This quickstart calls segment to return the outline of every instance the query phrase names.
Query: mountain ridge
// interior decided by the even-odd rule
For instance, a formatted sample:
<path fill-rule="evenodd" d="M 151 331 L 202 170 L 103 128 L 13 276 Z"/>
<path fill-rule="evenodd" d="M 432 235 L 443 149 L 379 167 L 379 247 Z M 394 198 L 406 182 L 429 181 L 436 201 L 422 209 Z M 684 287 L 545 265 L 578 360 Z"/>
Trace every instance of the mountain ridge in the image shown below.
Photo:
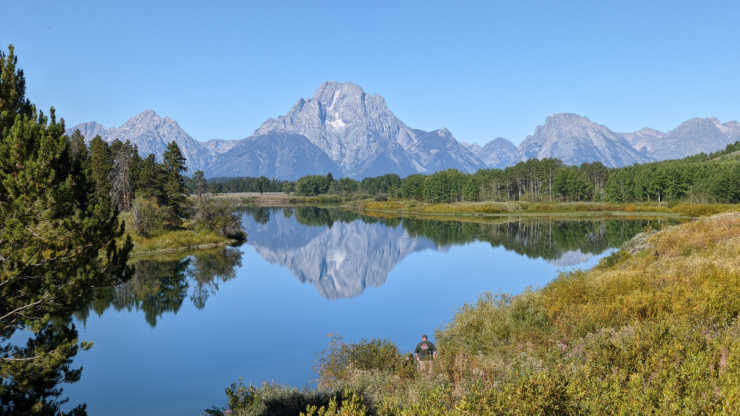
<path fill-rule="evenodd" d="M 351 177 L 357 179 L 391 173 L 403 176 L 418 173 L 426 174 L 450 168 L 470 173 L 482 168 L 504 168 L 532 158 L 558 158 L 568 165 L 599 161 L 609 167 L 619 167 L 639 163 L 683 157 L 696 153 L 716 151 L 740 139 L 740 123 L 733 121 L 722 123 L 717 118 L 692 118 L 666 133 L 649 128 L 626 133 L 618 133 L 581 115 L 570 113 L 553 113 L 517 146 L 507 139 L 499 137 L 481 145 L 462 143 L 446 128 L 427 131 L 410 127 L 395 116 L 382 96 L 365 92 L 358 84 L 328 81 L 319 87 L 311 98 L 300 98 L 285 114 L 265 120 L 251 135 L 242 139 L 198 141 L 193 138 L 172 118 L 159 116 L 154 110 L 146 110 L 132 117 L 119 127 L 106 127 L 94 121 L 81 123 L 67 130 L 69 134 L 78 128 L 88 141 L 98 134 L 108 142 L 118 139 L 131 141 L 143 156 L 153 153 L 160 159 L 169 141 L 176 141 L 186 158 L 189 171 L 203 170 L 208 177 L 223 176 L 265 176 L 283 179 L 295 179 L 303 175 L 332 173 L 338 177 Z"/>

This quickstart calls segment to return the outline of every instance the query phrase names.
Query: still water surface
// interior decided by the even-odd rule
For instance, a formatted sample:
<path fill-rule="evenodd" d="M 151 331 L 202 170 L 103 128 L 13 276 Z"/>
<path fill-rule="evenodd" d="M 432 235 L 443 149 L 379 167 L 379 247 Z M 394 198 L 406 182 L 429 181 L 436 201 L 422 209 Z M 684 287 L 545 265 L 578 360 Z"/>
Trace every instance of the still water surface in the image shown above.
<path fill-rule="evenodd" d="M 462 304 L 474 302 L 483 291 L 517 293 L 528 287 L 542 287 L 560 272 L 593 267 L 600 258 L 658 220 L 559 221 L 554 219 L 513 219 L 499 225 L 413 220 L 376 220 L 342 211 L 313 208 L 258 209 L 243 210 L 242 215 L 249 242 L 241 246 L 218 249 L 167 261 L 138 261 L 134 278 L 124 286 L 101 291 L 98 300 L 77 317 L 81 340 L 93 340 L 94 348 L 78 355 L 74 362 L 84 367 L 81 382 L 64 387 L 72 403 L 87 402 L 90 415 L 197 415 L 208 406 L 225 404 L 224 388 L 241 377 L 248 383 L 273 382 L 301 387 L 313 385 L 316 356 L 328 346 L 328 334 L 340 334 L 348 343 L 367 338 L 391 339 L 404 351 L 412 350 L 422 332 L 432 334 L 447 323 Z"/>

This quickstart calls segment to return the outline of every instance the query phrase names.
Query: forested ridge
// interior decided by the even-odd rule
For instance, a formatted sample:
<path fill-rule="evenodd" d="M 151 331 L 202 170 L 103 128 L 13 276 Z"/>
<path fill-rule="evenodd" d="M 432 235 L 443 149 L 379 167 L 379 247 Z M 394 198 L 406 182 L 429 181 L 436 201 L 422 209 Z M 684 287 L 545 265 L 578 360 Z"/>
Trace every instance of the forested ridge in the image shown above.
<path fill-rule="evenodd" d="M 483 169 L 469 175 L 452 169 L 428 175 L 417 174 L 402 178 L 395 174 L 366 178 L 360 181 L 349 178 L 336 179 L 331 175 L 309 175 L 292 182 L 265 178 L 221 178 L 208 180 L 208 192 L 289 192 L 310 196 L 325 194 L 349 195 L 354 194 L 415 200 L 431 203 L 444 203 L 466 201 L 566 201 L 644 202 L 677 201 L 735 203 L 740 202 L 740 141 L 712 154 L 701 154 L 677 160 L 664 161 L 611 169 L 600 163 L 585 163 L 579 166 L 568 166 L 556 159 L 532 159 L 504 169 Z"/>

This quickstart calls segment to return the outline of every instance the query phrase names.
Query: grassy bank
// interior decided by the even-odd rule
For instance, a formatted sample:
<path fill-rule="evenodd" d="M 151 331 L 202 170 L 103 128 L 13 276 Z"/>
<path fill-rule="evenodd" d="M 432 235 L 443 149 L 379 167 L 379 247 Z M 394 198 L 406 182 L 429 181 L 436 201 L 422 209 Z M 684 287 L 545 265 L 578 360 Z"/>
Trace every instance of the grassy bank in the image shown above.
<path fill-rule="evenodd" d="M 512 215 L 583 216 L 648 216 L 653 217 L 662 215 L 667 216 L 698 217 L 727 212 L 740 212 L 740 204 L 665 203 L 555 202 L 533 202 L 519 201 L 497 202 L 493 201 L 446 203 L 433 204 L 412 200 L 396 199 L 377 201 L 367 195 L 333 195 L 303 196 L 279 192 L 269 193 L 233 193 L 213 194 L 214 198 L 236 201 L 244 205 L 268 207 L 339 205 L 345 208 L 369 214 L 391 214 L 395 216 L 423 216 L 492 217 Z"/>
<path fill-rule="evenodd" d="M 597 415 L 626 414 L 692 415 L 703 414 L 736 415 L 740 401 L 740 213 L 734 212 L 707 217 L 648 234 L 640 234 L 589 272 L 565 273 L 543 288 L 515 296 L 483 294 L 477 303 L 461 307 L 448 326 L 435 333 L 440 353 L 433 378 L 419 377 L 408 355 L 400 353 L 392 343 L 378 340 L 349 345 L 334 343 L 319 362 L 320 389 L 308 392 L 273 386 L 247 387 L 236 384 L 226 390 L 235 415 L 271 415 L 308 414 L 356 416 L 365 415 Z"/>
<path fill-rule="evenodd" d="M 244 193 L 229 193 L 213 194 L 213 198 L 231 200 L 247 206 L 276 207 L 301 206 L 304 205 L 317 206 L 328 205 L 335 206 L 339 204 L 344 204 L 368 199 L 369 195 L 330 195 L 304 196 L 279 192 L 269 192 L 261 193 L 246 192 Z"/>
<path fill-rule="evenodd" d="M 375 213 L 398 214 L 410 216 L 466 216 L 489 217 L 513 215 L 535 215 L 588 216 L 592 215 L 623 216 L 654 216 L 659 215 L 696 217 L 716 214 L 724 212 L 740 211 L 740 204 L 704 204 L 682 203 L 675 204 L 659 203 L 607 203 L 585 202 L 527 202 L 521 201 L 499 202 L 468 202 L 432 204 L 411 200 L 395 200 L 383 201 L 363 200 L 346 204 L 353 209 L 368 213 Z"/>
<path fill-rule="evenodd" d="M 225 237 L 218 233 L 213 231 L 199 230 L 194 229 L 191 224 L 185 223 L 181 229 L 165 231 L 159 231 L 153 232 L 151 236 L 147 237 L 142 236 L 136 233 L 131 225 L 130 213 L 121 213 L 121 219 L 126 223 L 126 230 L 122 238 L 131 237 L 134 246 L 130 257 L 144 257 L 155 256 L 178 252 L 207 249 L 236 243 L 237 241 L 233 239 Z"/>

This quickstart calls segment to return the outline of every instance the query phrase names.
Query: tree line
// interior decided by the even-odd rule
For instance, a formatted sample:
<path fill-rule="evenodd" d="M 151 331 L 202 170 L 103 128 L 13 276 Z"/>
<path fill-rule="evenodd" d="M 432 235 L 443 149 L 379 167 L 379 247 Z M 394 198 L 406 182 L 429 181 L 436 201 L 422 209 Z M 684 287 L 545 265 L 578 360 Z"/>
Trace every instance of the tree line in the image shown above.
<path fill-rule="evenodd" d="M 272 180 L 264 176 L 259 177 L 245 177 L 223 178 L 212 178 L 207 181 L 207 191 L 211 193 L 234 193 L 257 192 L 261 193 L 268 192 L 275 192 L 290 191 L 292 190 L 284 187 L 292 182 L 273 178 Z"/>
<path fill-rule="evenodd" d="M 490 201 L 554 201 L 657 202 L 683 200 L 703 202 L 740 203 L 740 163 L 737 153 L 740 148 L 739 141 L 716 153 L 696 155 L 682 159 L 650 163 L 619 168 L 608 168 L 600 162 L 584 163 L 579 166 L 569 166 L 556 159 L 531 159 L 503 169 L 484 169 L 468 174 L 452 169 L 428 175 L 416 174 L 403 178 L 395 174 L 388 174 L 359 181 L 349 178 L 334 178 L 332 174 L 303 176 L 294 182 L 260 179 L 275 184 L 270 191 L 294 192 L 299 195 L 312 196 L 324 194 L 359 195 L 400 198 L 435 203 Z M 214 185 L 209 181 L 209 189 L 227 192 L 238 183 L 255 183 L 261 178 L 221 178 Z M 252 187 L 248 191 L 257 192 L 257 188 Z"/>

